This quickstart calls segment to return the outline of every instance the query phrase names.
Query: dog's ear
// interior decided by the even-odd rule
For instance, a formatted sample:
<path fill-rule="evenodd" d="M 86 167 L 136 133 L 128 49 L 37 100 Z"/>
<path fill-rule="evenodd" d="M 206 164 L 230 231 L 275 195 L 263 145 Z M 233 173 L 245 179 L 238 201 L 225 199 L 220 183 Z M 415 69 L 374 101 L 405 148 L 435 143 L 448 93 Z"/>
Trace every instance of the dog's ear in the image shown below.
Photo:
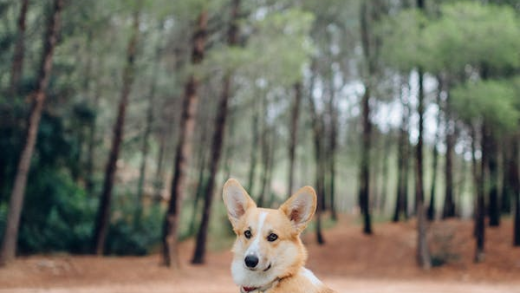
<path fill-rule="evenodd" d="M 229 218 L 234 228 L 241 217 L 245 214 L 248 209 L 256 207 L 255 203 L 236 179 L 230 178 L 225 184 L 223 190 L 223 199 L 227 209 Z"/>
<path fill-rule="evenodd" d="M 317 199 L 316 194 L 313 188 L 309 186 L 306 186 L 300 189 L 285 202 L 280 208 L 281 211 L 286 214 L 298 233 L 302 232 L 305 228 L 312 218 L 315 212 L 317 203 Z"/>

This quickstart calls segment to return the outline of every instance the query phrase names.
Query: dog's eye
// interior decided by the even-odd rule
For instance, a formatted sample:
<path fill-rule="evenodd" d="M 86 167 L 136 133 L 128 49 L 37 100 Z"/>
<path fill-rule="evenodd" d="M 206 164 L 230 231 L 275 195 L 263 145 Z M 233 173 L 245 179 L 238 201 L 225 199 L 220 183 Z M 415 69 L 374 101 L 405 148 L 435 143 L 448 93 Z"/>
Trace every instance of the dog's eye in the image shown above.
<path fill-rule="evenodd" d="M 244 232 L 244 236 L 248 239 L 250 239 L 252 235 L 252 234 L 250 230 L 247 230 Z"/>
<path fill-rule="evenodd" d="M 277 235 L 273 233 L 272 233 L 268 235 L 267 239 L 269 242 L 273 242 L 277 240 L 278 239 L 278 235 Z"/>

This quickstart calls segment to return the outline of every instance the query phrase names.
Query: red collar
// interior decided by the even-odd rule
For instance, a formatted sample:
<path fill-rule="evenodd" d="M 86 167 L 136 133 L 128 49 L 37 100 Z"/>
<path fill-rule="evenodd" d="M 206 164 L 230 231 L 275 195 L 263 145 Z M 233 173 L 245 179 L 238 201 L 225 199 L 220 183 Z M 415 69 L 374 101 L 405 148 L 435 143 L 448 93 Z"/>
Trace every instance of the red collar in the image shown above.
<path fill-rule="evenodd" d="M 241 286 L 241 288 L 240 292 L 243 293 L 247 293 L 255 291 L 261 292 L 262 293 L 277 285 L 280 282 L 281 278 L 276 278 L 276 279 L 264 286 L 260 287 L 251 287 Z"/>

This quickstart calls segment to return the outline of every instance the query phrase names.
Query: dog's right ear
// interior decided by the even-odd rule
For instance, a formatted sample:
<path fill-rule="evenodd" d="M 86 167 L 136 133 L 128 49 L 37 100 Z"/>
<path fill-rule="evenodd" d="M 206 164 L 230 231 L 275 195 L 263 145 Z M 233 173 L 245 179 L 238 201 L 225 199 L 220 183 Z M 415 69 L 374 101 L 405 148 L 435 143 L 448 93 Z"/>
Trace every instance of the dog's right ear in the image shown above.
<path fill-rule="evenodd" d="M 248 209 L 256 207 L 255 203 L 236 179 L 230 178 L 225 184 L 223 190 L 223 199 L 227 209 L 229 220 L 235 228 L 237 224 L 241 217 L 245 214 Z"/>

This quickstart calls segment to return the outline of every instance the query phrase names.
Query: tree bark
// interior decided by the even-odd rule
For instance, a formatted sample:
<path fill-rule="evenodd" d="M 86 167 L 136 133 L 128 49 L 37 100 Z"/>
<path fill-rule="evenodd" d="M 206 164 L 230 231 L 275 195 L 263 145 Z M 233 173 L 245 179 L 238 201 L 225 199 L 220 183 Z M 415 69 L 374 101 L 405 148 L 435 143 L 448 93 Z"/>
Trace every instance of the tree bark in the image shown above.
<path fill-rule="evenodd" d="M 108 161 L 106 166 L 104 182 L 94 228 L 92 242 L 92 252 L 101 256 L 104 252 L 105 241 L 107 236 L 110 222 L 110 214 L 112 194 L 113 187 L 117 170 L 117 163 L 124 134 L 124 128 L 127 106 L 128 108 L 129 97 L 134 79 L 134 72 L 137 44 L 139 35 L 140 13 L 140 6 L 139 4 L 133 16 L 132 35 L 129 41 L 127 49 L 127 58 L 125 68 L 123 74 L 122 89 L 118 107 L 117 117 L 114 126 L 112 143 Z"/>
<path fill-rule="evenodd" d="M 409 131 L 408 133 L 410 114 L 410 110 L 407 102 L 404 98 L 404 94 L 402 92 L 402 85 L 400 85 L 401 89 L 401 102 L 403 109 L 401 124 L 399 131 L 398 148 L 398 159 L 397 166 L 398 170 L 397 179 L 397 190 L 395 207 L 394 211 L 393 222 L 398 222 L 400 219 L 402 214 L 406 220 L 408 217 L 407 201 L 408 193 L 408 160 L 409 138 Z"/>
<path fill-rule="evenodd" d="M 211 208 L 214 196 L 214 187 L 225 138 L 226 120 L 228 116 L 228 108 L 231 92 L 233 72 L 225 72 L 224 74 L 222 91 L 219 99 L 215 123 L 215 129 L 213 135 L 209 169 L 209 177 L 206 186 L 202 217 L 200 227 L 197 235 L 196 244 L 192 260 L 192 264 L 203 264 L 205 260 L 206 247 Z M 228 31 L 228 46 L 234 46 L 238 44 L 238 23 L 240 15 L 240 8 L 241 0 L 232 0 L 230 25 Z"/>
<path fill-rule="evenodd" d="M 419 92 L 418 111 L 419 117 L 418 132 L 419 130 L 418 140 L 416 148 L 416 200 L 417 222 L 417 259 L 418 263 L 423 269 L 427 270 L 431 268 L 431 258 L 428 246 L 427 237 L 427 224 L 424 204 L 423 159 L 423 147 L 424 125 L 424 73 L 420 67 L 418 71 L 419 79 Z"/>
<path fill-rule="evenodd" d="M 365 88 L 365 94 L 363 95 L 362 106 L 363 118 L 362 116 L 363 124 L 363 129 L 360 170 L 360 179 L 359 196 L 360 208 L 364 217 L 364 225 L 363 232 L 366 234 L 372 234 L 370 211 L 369 189 L 370 175 L 369 171 L 370 161 L 370 154 L 369 154 L 371 142 L 370 136 L 371 134 L 371 129 L 369 101 L 370 97 L 369 88 Z"/>
<path fill-rule="evenodd" d="M 64 0 L 55 0 L 53 3 L 53 12 L 48 21 L 47 31 L 45 36 L 41 63 L 39 69 L 38 79 L 29 118 L 25 145 L 21 153 L 13 188 L 11 194 L 7 219 L 0 255 L 0 265 L 4 265 L 11 261 L 15 258 L 19 227 L 25 193 L 26 184 L 32 156 L 37 139 L 37 135 L 41 118 L 52 68 L 53 55 L 59 33 L 61 16 L 64 4 Z"/>
<path fill-rule="evenodd" d="M 311 120 L 313 132 L 314 151 L 315 167 L 315 184 L 317 195 L 317 207 L 315 216 L 316 222 L 316 238 L 319 245 L 325 244 L 325 240 L 322 233 L 322 225 L 321 220 L 323 208 L 324 196 L 323 168 L 322 151 L 322 139 L 323 127 L 321 115 L 319 115 L 314 99 L 313 93 L 315 82 L 315 65 L 313 62 L 312 68 L 313 72 L 311 78 L 309 92 L 308 90 L 309 111 L 311 116 Z"/>
<path fill-rule="evenodd" d="M 498 154 L 496 137 L 490 127 L 485 127 L 488 131 L 487 138 L 486 136 L 487 143 L 488 159 L 487 163 L 488 163 L 489 176 L 488 180 L 489 184 L 489 204 L 488 208 L 489 220 L 489 225 L 493 227 L 494 226 L 500 226 L 500 211 L 498 193 L 498 162 L 497 158 Z"/>
<path fill-rule="evenodd" d="M 455 123 L 452 118 L 451 111 L 450 98 L 449 95 L 446 104 L 446 150 L 445 173 L 445 179 L 446 183 L 445 188 L 445 196 L 442 217 L 444 219 L 456 216 L 455 215 L 454 190 L 454 186 L 453 182 L 454 178 L 453 169 L 453 152 L 455 141 L 455 135 L 454 133 Z"/>
<path fill-rule="evenodd" d="M 331 70 L 331 76 L 329 82 L 330 97 L 328 105 L 328 110 L 330 117 L 329 137 L 328 152 L 327 160 L 328 168 L 328 172 L 324 172 L 329 174 L 328 178 L 329 198 L 329 207 L 331 214 L 332 220 L 337 221 L 337 214 L 335 204 L 335 188 L 336 166 L 337 133 L 338 115 L 336 102 L 336 98 L 334 84 L 334 75 Z"/>
<path fill-rule="evenodd" d="M 165 217 L 163 228 L 163 259 L 166 266 L 178 269 L 180 265 L 179 255 L 177 242 L 179 221 L 180 205 L 181 201 L 184 197 L 184 188 L 189 161 L 191 154 L 192 137 L 195 124 L 195 119 L 198 103 L 198 90 L 199 80 L 192 74 L 186 82 L 180 123 L 171 188 L 171 194 L 167 213 Z M 192 64 L 197 65 L 201 63 L 204 57 L 206 41 L 208 17 L 207 11 L 203 11 L 198 15 L 197 26 L 193 37 L 192 50 Z"/>
<path fill-rule="evenodd" d="M 29 4 L 29 0 L 21 0 L 21 6 L 20 11 L 18 19 L 18 32 L 14 50 L 13 61 L 11 71 L 11 82 L 10 80 L 11 94 L 14 95 L 19 94 L 20 80 L 22 76 L 23 70 L 23 65 L 25 53 L 25 44 L 26 22 L 26 18 Z"/>
<path fill-rule="evenodd" d="M 292 107 L 291 116 L 290 132 L 289 151 L 289 163 L 288 182 L 288 186 L 287 197 L 291 196 L 293 192 L 294 169 L 296 148 L 297 140 L 297 134 L 298 128 L 300 107 L 302 95 L 301 83 L 294 83 L 294 99 Z"/>
<path fill-rule="evenodd" d="M 511 146 L 514 144 L 515 136 L 510 136 L 505 139 L 507 145 L 501 145 L 502 161 L 502 170 L 503 168 L 502 177 L 502 186 L 500 204 L 500 212 L 503 214 L 510 215 L 511 213 L 512 202 L 511 201 L 514 197 L 514 190 L 510 177 L 514 175 L 510 174 L 513 167 L 511 166 L 514 162 L 513 153 L 514 151 Z"/>
<path fill-rule="evenodd" d="M 428 245 L 427 232 L 427 223 L 426 212 L 424 204 L 424 200 L 423 149 L 424 125 L 425 100 L 424 79 L 424 74 L 423 70 L 420 66 L 418 69 L 418 85 L 419 89 L 418 102 L 418 112 L 419 116 L 418 131 L 419 131 L 418 140 L 416 151 L 416 165 L 417 169 L 416 188 L 416 200 L 417 222 L 417 237 L 418 241 L 417 254 L 417 260 L 422 269 L 427 270 L 431 268 L 431 258 Z M 417 0 L 417 6 L 421 11 L 425 11 L 425 4 L 424 0 Z"/>
<path fill-rule="evenodd" d="M 358 198 L 361 212 L 363 216 L 364 226 L 362 231 L 366 234 L 372 234 L 370 211 L 370 161 L 371 139 L 371 133 L 372 127 L 370 119 L 371 78 L 375 75 L 376 70 L 376 66 L 371 46 L 369 23 L 369 5 L 366 1 L 361 4 L 361 33 L 363 52 L 368 70 L 368 77 L 366 77 L 364 82 L 365 90 L 361 101 L 362 115 L 362 126 L 361 151 L 361 157 L 359 169 L 359 183 Z"/>
<path fill-rule="evenodd" d="M 230 96 L 231 76 L 227 75 L 224 79 L 223 85 L 224 87 L 220 98 L 217 115 L 215 121 L 215 130 L 213 135 L 209 169 L 209 175 L 204 194 L 204 199 L 203 212 L 200 227 L 198 232 L 194 254 L 192 260 L 192 264 L 203 264 L 205 261 L 206 246 L 210 215 L 214 193 L 214 187 L 220 159 L 225 136 L 225 127 L 228 109 L 229 98 Z"/>
<path fill-rule="evenodd" d="M 385 154 L 383 159 L 382 182 L 382 193 L 379 199 L 379 201 L 378 205 L 381 212 L 381 214 L 386 214 L 386 208 L 388 189 L 389 175 L 388 177 L 389 165 L 389 161 L 390 155 L 386 155 L 391 152 L 391 151 L 393 136 L 391 132 L 389 132 L 386 136 L 384 144 L 387 153 Z"/>
<path fill-rule="evenodd" d="M 441 77 L 437 77 L 438 85 L 438 89 L 437 93 L 436 102 L 438 106 L 438 111 L 436 123 L 437 129 L 433 146 L 432 163 L 432 178 L 430 192 L 430 201 L 428 206 L 427 215 L 427 220 L 431 221 L 435 220 L 436 208 L 436 193 L 438 161 L 439 154 L 438 149 L 438 144 L 440 139 L 441 113 L 441 97 L 443 89 L 443 82 Z"/>
<path fill-rule="evenodd" d="M 487 158 L 487 149 L 485 139 L 485 130 L 483 126 L 482 132 L 481 145 L 482 154 L 480 168 L 480 173 L 478 170 L 476 155 L 476 145 L 477 135 L 473 125 L 471 129 L 472 135 L 472 163 L 473 173 L 477 194 L 477 198 L 475 202 L 475 218 L 474 216 L 475 223 L 474 234 L 476 241 L 476 248 L 474 262 L 483 262 L 485 254 L 484 250 L 485 240 L 485 194 L 485 182 L 486 178 L 485 174 Z"/>
<path fill-rule="evenodd" d="M 316 179 L 317 200 L 316 221 L 316 235 L 317 243 L 321 245 L 325 244 L 325 240 L 322 233 L 322 214 L 324 210 L 324 196 L 325 198 L 324 189 L 325 191 L 324 185 L 323 174 L 324 170 L 323 165 L 322 138 L 322 134 L 323 127 L 318 114 L 315 119 L 319 121 L 313 122 L 314 142 L 315 153 Z"/>
<path fill-rule="evenodd" d="M 519 134 L 515 133 L 511 146 L 512 150 L 512 158 L 510 162 L 508 171 L 509 183 L 513 191 L 514 205 L 514 223 L 513 230 L 514 228 L 513 237 L 513 246 L 520 246 L 520 181 L 518 167 L 519 169 Z"/>
<path fill-rule="evenodd" d="M 190 222 L 189 231 L 189 235 L 194 235 L 196 231 L 195 227 L 197 222 L 197 210 L 199 206 L 199 203 L 202 198 L 203 192 L 206 187 L 207 181 L 205 177 L 206 169 L 206 158 L 207 160 L 206 152 L 204 152 L 204 148 L 201 148 L 199 155 L 201 156 L 201 160 L 199 161 L 199 165 L 198 167 L 199 171 L 197 183 L 197 189 L 195 193 L 195 197 L 193 201 L 192 208 L 192 214 Z"/>

